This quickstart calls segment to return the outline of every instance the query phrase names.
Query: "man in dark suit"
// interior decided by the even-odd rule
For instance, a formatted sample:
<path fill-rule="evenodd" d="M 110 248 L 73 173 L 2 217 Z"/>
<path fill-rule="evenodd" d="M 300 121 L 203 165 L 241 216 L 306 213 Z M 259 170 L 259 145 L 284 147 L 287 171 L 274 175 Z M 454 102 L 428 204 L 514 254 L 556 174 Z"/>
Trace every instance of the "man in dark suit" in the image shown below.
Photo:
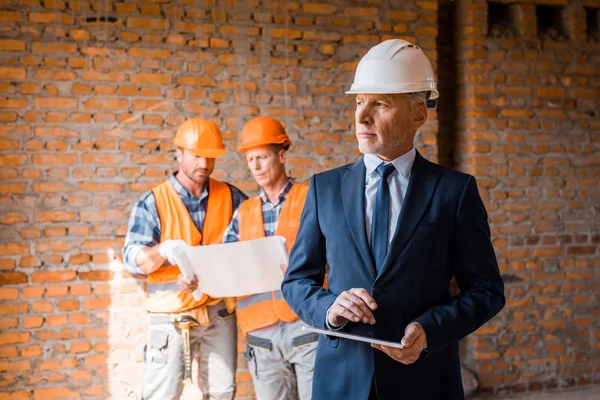
<path fill-rule="evenodd" d="M 486 210 L 480 197 L 474 177 L 438 166 L 424 159 L 413 147 L 414 135 L 427 119 L 426 105 L 438 97 L 432 67 L 421 49 L 403 40 L 394 39 L 375 46 L 360 60 L 350 94 L 356 94 L 356 133 L 360 151 L 365 154 L 361 161 L 312 176 L 299 231 L 282 286 L 284 298 L 304 322 L 313 326 L 402 343 L 403 349 L 320 335 L 313 381 L 313 400 L 372 399 L 464 399 L 458 352 L 458 340 L 477 329 L 501 310 L 505 302 L 503 284 L 491 242 Z M 461 293 L 452 298 L 450 284 L 454 276 Z M 328 263 L 328 289 L 322 288 Z"/>

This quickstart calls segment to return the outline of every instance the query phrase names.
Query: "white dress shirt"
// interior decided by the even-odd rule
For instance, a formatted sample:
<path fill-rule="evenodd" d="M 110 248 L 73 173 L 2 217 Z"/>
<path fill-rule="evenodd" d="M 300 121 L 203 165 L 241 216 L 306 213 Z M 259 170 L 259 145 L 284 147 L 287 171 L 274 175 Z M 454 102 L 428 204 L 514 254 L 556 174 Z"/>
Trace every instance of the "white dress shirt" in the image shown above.
<path fill-rule="evenodd" d="M 414 147 L 406 153 L 391 161 L 396 170 L 391 173 L 388 177 L 388 183 L 390 191 L 390 202 L 388 234 L 388 249 L 395 232 L 404 198 L 407 190 L 412 168 L 416 154 Z M 367 238 L 370 245 L 373 209 L 380 177 L 376 170 L 379 165 L 385 162 L 375 155 L 367 154 L 363 158 L 366 169 L 365 190 L 365 219 Z"/>
<path fill-rule="evenodd" d="M 403 201 L 405 197 L 416 152 L 414 147 L 406 153 L 391 161 L 396 170 L 391 173 L 388 177 L 388 183 L 390 190 L 390 216 L 388 236 L 388 249 L 395 232 Z M 371 239 L 371 227 L 374 204 L 380 177 L 376 170 L 379 165 L 385 161 L 376 156 L 371 154 L 366 154 L 363 159 L 366 168 L 365 191 L 365 219 L 367 238 L 370 245 Z M 346 324 L 336 327 L 330 326 L 326 317 L 325 326 L 331 330 L 341 330 Z M 328 308 L 326 316 L 330 312 Z"/>

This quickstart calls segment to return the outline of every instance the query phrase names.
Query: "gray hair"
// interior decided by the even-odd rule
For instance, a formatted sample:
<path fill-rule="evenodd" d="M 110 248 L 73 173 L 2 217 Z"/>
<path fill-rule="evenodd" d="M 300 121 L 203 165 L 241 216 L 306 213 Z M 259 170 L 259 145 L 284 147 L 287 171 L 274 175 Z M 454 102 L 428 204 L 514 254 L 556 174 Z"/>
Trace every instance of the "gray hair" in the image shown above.
<path fill-rule="evenodd" d="M 417 106 L 420 105 L 427 107 L 427 100 L 428 100 L 430 96 L 430 92 L 414 92 L 416 93 L 411 93 L 407 94 L 408 99 L 410 108 L 412 109 Z"/>

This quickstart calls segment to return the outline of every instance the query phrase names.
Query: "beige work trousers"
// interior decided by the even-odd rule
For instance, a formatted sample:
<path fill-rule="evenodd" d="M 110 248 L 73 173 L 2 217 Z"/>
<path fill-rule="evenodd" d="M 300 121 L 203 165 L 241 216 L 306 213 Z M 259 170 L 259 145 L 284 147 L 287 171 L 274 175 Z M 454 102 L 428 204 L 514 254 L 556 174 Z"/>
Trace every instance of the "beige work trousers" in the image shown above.
<path fill-rule="evenodd" d="M 223 301 L 213 306 L 208 306 L 209 325 L 192 327 L 190 331 L 190 345 L 193 359 L 198 361 L 198 375 L 197 380 L 199 388 L 203 395 L 203 400 L 233 400 L 235 393 L 235 378 L 237 362 L 237 330 L 235 313 L 229 314 Z M 160 316 L 168 317 L 168 314 L 152 314 L 147 343 L 145 350 L 145 381 L 142 393 L 142 400 L 179 400 L 184 387 L 183 382 L 185 365 L 184 360 L 183 340 L 181 331 L 168 321 L 164 323 L 152 323 L 160 320 Z"/>
<path fill-rule="evenodd" d="M 301 331 L 302 321 L 298 320 L 290 323 L 280 321 L 274 325 L 258 330 L 249 333 L 246 355 L 256 394 L 258 400 L 310 400 L 312 392 L 313 372 L 317 346 L 318 334 Z"/>

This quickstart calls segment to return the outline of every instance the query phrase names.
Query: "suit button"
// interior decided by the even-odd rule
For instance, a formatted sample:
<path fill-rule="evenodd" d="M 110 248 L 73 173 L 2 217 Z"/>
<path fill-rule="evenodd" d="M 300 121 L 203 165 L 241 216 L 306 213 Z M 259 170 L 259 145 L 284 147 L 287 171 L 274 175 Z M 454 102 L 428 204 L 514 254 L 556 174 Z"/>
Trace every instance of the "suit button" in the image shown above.
<path fill-rule="evenodd" d="M 382 294 L 383 293 L 383 289 L 380 287 L 374 287 L 373 290 L 373 294 L 378 295 Z"/>

